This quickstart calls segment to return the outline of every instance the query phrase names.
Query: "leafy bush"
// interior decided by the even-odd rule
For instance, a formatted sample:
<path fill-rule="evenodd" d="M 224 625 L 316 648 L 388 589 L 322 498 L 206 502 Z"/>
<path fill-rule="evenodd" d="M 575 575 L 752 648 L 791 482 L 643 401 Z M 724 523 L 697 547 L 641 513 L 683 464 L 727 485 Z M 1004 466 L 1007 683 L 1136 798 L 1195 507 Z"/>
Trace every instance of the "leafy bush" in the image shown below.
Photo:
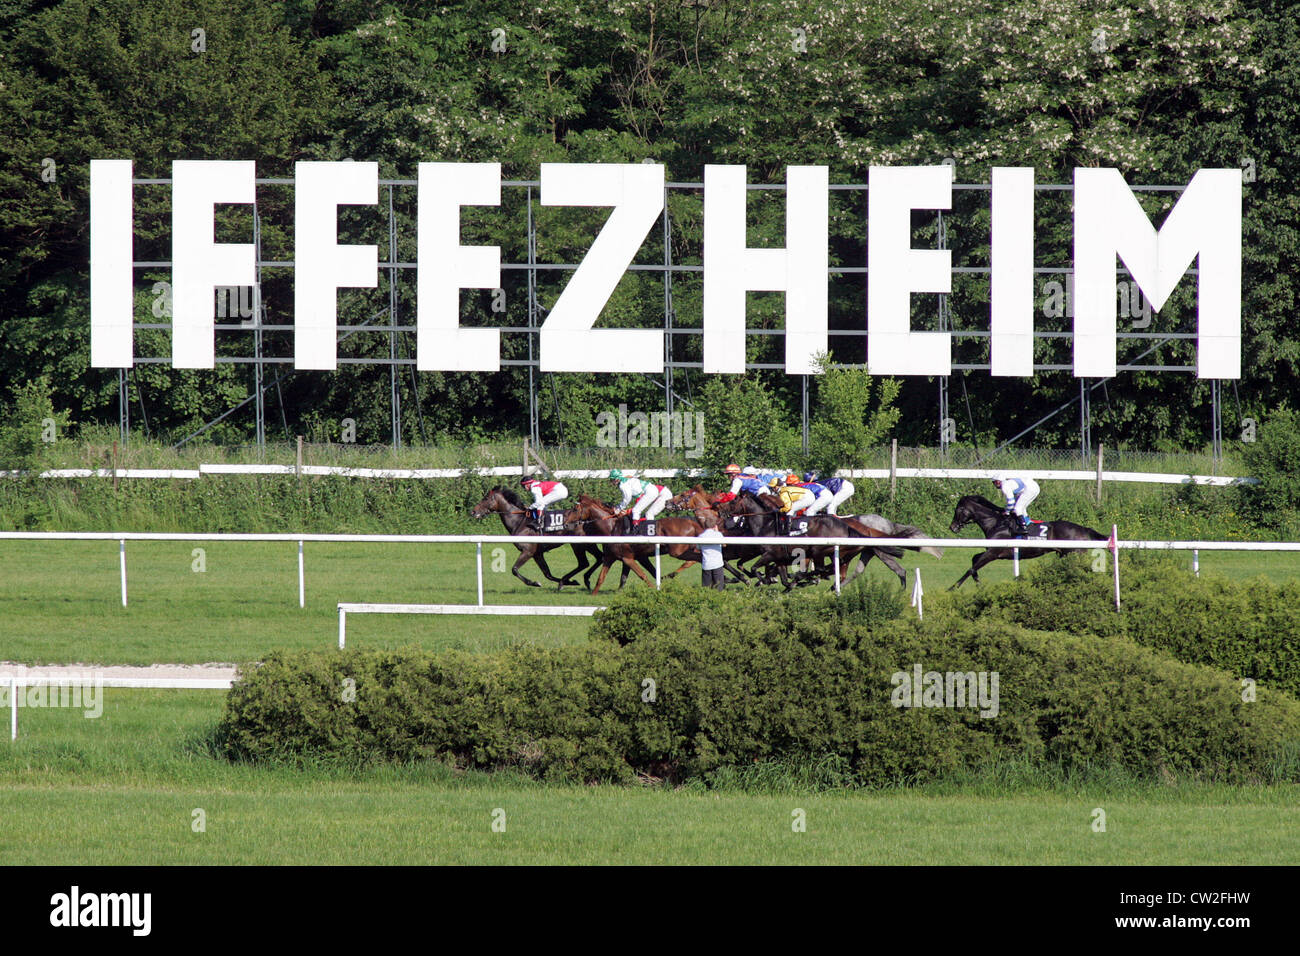
<path fill-rule="evenodd" d="M 493 657 L 410 651 L 276 654 L 235 683 L 216 736 L 231 759 L 444 760 L 459 767 L 517 768 L 542 778 L 618 781 L 649 777 L 680 781 L 766 762 L 833 768 L 833 777 L 858 786 L 927 780 L 1015 758 L 1063 767 L 1115 765 L 1144 778 L 1190 777 L 1234 781 L 1295 777 L 1297 767 L 1282 757 L 1300 741 L 1300 702 L 1266 688 L 1247 704 L 1234 678 L 1119 639 L 1037 633 L 997 619 L 952 623 L 904 618 L 868 627 L 840 619 L 811 598 L 760 604 L 711 594 L 695 603 L 696 615 L 681 612 L 697 596 L 686 590 L 666 597 L 667 615 L 648 608 L 640 595 L 621 616 L 609 615 L 600 642 L 551 650 L 523 646 Z M 970 707 L 898 707 L 893 701 L 899 674 L 910 679 L 917 664 L 926 672 L 999 673 L 995 716 Z"/>
<path fill-rule="evenodd" d="M 1255 485 L 1237 486 L 1236 490 L 1242 510 L 1253 520 L 1266 526 L 1287 530 L 1291 528 L 1295 509 L 1300 506 L 1300 414 L 1290 408 L 1283 408 L 1271 414 L 1259 428 L 1257 441 L 1242 444 L 1242 455 L 1249 474 L 1260 481 Z"/>
<path fill-rule="evenodd" d="M 927 614 L 949 614 L 959 620 L 993 618 L 1044 631 L 1127 638 L 1145 646 L 1164 651 L 1181 661 L 1213 667 L 1241 678 L 1246 676 L 1300 698 L 1300 652 L 1294 638 L 1300 631 L 1300 583 L 1275 584 L 1263 578 L 1239 582 L 1213 575 L 1192 576 L 1184 564 L 1164 556 L 1124 555 L 1121 612 L 1114 610 L 1111 575 L 1092 573 L 1089 562 L 1081 557 L 1041 563 L 1019 581 L 1005 582 L 927 602 Z"/>

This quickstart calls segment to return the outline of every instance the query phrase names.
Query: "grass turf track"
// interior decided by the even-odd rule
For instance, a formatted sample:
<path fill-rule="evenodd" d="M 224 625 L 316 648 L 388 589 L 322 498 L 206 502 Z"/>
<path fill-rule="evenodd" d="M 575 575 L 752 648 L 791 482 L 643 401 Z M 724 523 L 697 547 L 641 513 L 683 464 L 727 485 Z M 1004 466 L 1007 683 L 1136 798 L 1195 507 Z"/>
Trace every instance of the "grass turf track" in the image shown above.
<path fill-rule="evenodd" d="M 209 757 L 202 743 L 221 710 L 221 692 L 108 690 L 103 718 L 86 721 L 78 710 L 21 711 L 19 742 L 0 746 L 0 864 L 303 863 L 692 863 L 1155 864 L 1300 863 L 1300 787 L 1146 786 L 1118 780 L 1073 784 L 1050 780 L 851 793 L 765 793 L 542 785 L 510 775 L 456 774 L 440 766 L 386 768 L 350 775 L 335 771 L 233 766 Z M 31 663 L 191 663 L 256 659 L 272 648 L 334 647 L 337 601 L 474 603 L 473 548 L 441 545 L 307 545 L 307 609 L 297 608 L 295 545 L 180 542 L 128 544 L 131 607 L 119 605 L 117 551 L 112 542 L 0 542 L 0 658 Z M 522 640 L 556 644 L 583 640 L 587 619 L 359 616 L 349 620 L 349 642 L 356 646 L 417 645 L 489 650 Z M 491 546 L 485 549 L 485 598 L 492 603 L 600 603 L 582 592 L 528 589 L 506 572 L 493 572 Z M 1288 554 L 1204 554 L 1202 571 L 1282 579 L 1300 574 L 1300 558 Z M 922 567 L 928 588 L 945 587 L 968 567 L 971 552 L 951 552 L 941 561 L 908 553 L 904 564 Z M 1101 805 L 1107 812 L 1107 833 L 1090 831 L 1092 809 Z M 797 807 L 807 811 L 807 833 L 792 833 L 790 813 Z M 493 833 L 489 825 L 494 808 L 506 811 L 507 832 Z M 195 807 L 207 812 L 206 833 L 190 829 Z M 205 547 L 206 572 L 191 571 L 196 546 Z M 1010 576 L 1009 562 L 985 572 L 986 581 Z"/>
<path fill-rule="evenodd" d="M 116 542 L 30 542 L 0 541 L 0 659 L 28 663 L 124 664 L 238 662 L 259 659 L 270 650 L 332 647 L 337 641 L 337 602 L 476 603 L 474 548 L 469 545 L 371 544 L 307 544 L 305 551 L 307 607 L 298 608 L 295 543 L 128 542 L 129 607 L 121 608 Z M 348 620 L 349 643 L 356 646 L 496 649 L 519 640 L 556 645 L 583 640 L 587 619 L 548 617 L 513 618 L 457 616 L 353 615 Z M 601 604 L 605 598 L 571 587 L 558 595 L 552 587 L 530 589 L 508 572 L 516 552 L 506 544 L 495 557 L 491 544 L 484 549 L 484 601 L 501 604 Z M 1243 577 L 1263 574 L 1278 580 L 1300 576 L 1300 553 L 1203 553 L 1201 571 Z M 974 552 L 950 550 L 941 560 L 908 552 L 902 562 L 909 569 L 920 566 L 927 591 L 944 589 L 964 573 Z M 1011 575 L 1011 562 L 996 562 L 980 574 L 983 581 L 1004 580 Z M 571 554 L 556 551 L 553 571 L 559 574 L 575 565 Z M 193 572 L 195 547 L 204 548 L 205 572 Z M 699 583 L 697 565 L 682 573 L 683 581 Z M 870 574 L 892 577 L 878 562 L 872 561 Z M 678 565 L 674 559 L 664 559 L 664 574 Z M 607 580 L 606 591 L 617 584 L 615 568 Z M 627 587 L 644 587 L 634 576 Z M 524 573 L 541 578 L 530 564 Z"/>
<path fill-rule="evenodd" d="M 985 784 L 965 793 L 951 788 L 810 794 L 543 785 L 510 775 L 456 774 L 440 766 L 383 768 L 352 775 L 337 771 L 231 766 L 207 757 L 202 741 L 221 708 L 220 692 L 108 689 L 102 718 L 90 721 L 74 710 L 25 711 L 18 743 L 0 748 L 0 864 L 164 864 L 685 863 L 978 864 L 1292 864 L 1300 862 L 1300 802 L 1296 787 L 1158 786 L 1106 781 L 1052 786 Z M 1091 832 L 1092 810 L 1100 805 L 1107 813 L 1106 833 Z M 791 832 L 792 810 L 806 811 L 807 832 Z M 506 832 L 491 832 L 493 810 L 505 811 Z M 206 814 L 206 832 L 191 829 L 196 807 Z"/>

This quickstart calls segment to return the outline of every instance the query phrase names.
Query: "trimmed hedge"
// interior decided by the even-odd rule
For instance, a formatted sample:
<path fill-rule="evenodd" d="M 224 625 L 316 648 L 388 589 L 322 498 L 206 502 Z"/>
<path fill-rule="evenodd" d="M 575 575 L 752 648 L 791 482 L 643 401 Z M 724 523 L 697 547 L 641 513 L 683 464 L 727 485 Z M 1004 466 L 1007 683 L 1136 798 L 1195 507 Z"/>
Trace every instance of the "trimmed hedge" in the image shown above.
<path fill-rule="evenodd" d="M 1300 583 L 1275 584 L 1263 578 L 1241 582 L 1214 575 L 1193 576 L 1184 564 L 1161 556 L 1124 556 L 1120 613 L 1114 610 L 1112 576 L 1092 572 L 1086 557 L 1072 557 L 1039 563 L 1022 580 L 1002 582 L 926 603 L 927 614 L 949 614 L 956 620 L 993 618 L 1037 629 L 1075 634 L 1128 638 L 1145 646 L 1164 651 L 1181 661 L 1209 666 L 1240 677 L 1249 677 L 1300 699 Z"/>
<path fill-rule="evenodd" d="M 277 654 L 240 678 L 228 696 L 217 738 L 228 757 L 238 760 L 443 760 L 463 768 L 518 768 L 541 778 L 630 782 L 639 776 L 679 781 L 758 761 L 835 757 L 857 785 L 917 782 L 1012 757 L 1070 767 L 1116 765 L 1146 778 L 1190 777 L 1226 781 L 1298 779 L 1294 754 L 1300 743 L 1300 702 L 1264 688 L 1247 704 L 1234 677 L 1179 662 L 1121 638 L 1080 638 L 1036 632 L 994 619 L 949 625 L 903 618 L 869 628 L 819 612 L 814 602 L 741 602 L 697 587 L 659 594 L 667 611 L 648 631 L 618 604 L 601 623 L 607 641 L 555 649 L 520 647 L 495 656 L 411 651 Z M 973 708 L 895 708 L 891 676 L 918 664 L 926 671 L 999 672 L 998 716 L 981 718 Z"/>

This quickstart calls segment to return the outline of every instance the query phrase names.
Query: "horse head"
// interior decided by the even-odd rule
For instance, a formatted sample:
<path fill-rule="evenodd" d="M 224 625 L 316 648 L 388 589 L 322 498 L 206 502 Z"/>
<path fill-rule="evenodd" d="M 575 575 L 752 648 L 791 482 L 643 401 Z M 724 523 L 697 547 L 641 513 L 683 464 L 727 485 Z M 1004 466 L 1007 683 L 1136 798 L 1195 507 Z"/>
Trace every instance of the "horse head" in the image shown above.
<path fill-rule="evenodd" d="M 952 533 L 957 533 L 975 518 L 973 507 L 973 496 L 964 496 L 958 501 L 950 527 Z"/>
<path fill-rule="evenodd" d="M 500 512 L 506 509 L 506 503 L 501 494 L 501 488 L 497 486 L 490 490 L 479 503 L 471 509 L 471 515 L 476 518 L 481 519 L 494 512 Z"/>

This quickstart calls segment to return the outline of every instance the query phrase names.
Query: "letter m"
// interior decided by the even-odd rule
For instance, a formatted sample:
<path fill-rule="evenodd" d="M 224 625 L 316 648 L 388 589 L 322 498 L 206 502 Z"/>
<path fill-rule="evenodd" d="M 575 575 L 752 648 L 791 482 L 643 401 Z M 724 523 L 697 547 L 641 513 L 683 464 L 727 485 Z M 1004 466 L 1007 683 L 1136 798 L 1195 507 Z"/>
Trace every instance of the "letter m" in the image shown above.
<path fill-rule="evenodd" d="M 975 672 L 947 672 L 946 677 L 946 693 L 949 707 L 958 708 L 977 705 L 976 690 L 977 676 Z"/>
<path fill-rule="evenodd" d="M 129 925 L 133 910 L 130 895 L 125 893 L 116 894 L 104 893 L 101 897 L 101 926 L 122 926 Z"/>
<path fill-rule="evenodd" d="M 1124 263 L 1156 312 L 1161 309 L 1193 261 L 1198 259 L 1197 377 L 1234 380 L 1241 376 L 1241 171 L 1237 169 L 1206 169 L 1197 172 L 1157 232 L 1118 171 L 1111 168 L 1076 168 L 1074 200 L 1075 288 L 1074 374 L 1078 377 L 1114 377 L 1117 351 L 1116 255 Z"/>

